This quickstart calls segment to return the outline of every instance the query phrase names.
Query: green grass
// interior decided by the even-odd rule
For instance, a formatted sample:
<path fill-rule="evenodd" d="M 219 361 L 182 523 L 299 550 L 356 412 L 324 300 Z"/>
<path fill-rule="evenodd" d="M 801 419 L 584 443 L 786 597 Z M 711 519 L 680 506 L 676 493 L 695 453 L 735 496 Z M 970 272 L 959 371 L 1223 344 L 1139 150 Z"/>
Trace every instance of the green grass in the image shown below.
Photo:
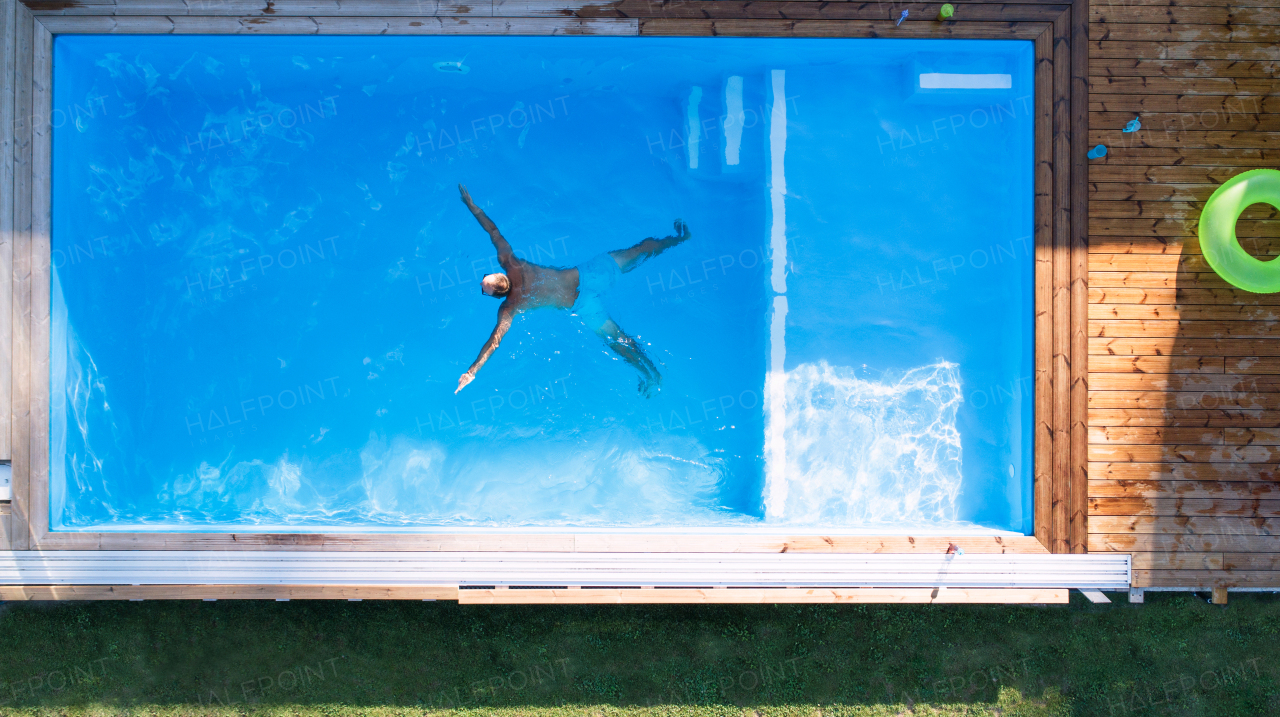
<path fill-rule="evenodd" d="M 1069 606 L 709 606 L 498 607 L 416 602 L 133 602 L 5 604 L 0 619 L 0 713 L 3 717 L 37 715 L 545 715 L 1238 715 L 1280 715 L 1280 601 L 1270 596 L 1236 596 L 1223 608 L 1189 594 L 1148 594 L 1148 604 L 1096 606 L 1078 600 Z"/>

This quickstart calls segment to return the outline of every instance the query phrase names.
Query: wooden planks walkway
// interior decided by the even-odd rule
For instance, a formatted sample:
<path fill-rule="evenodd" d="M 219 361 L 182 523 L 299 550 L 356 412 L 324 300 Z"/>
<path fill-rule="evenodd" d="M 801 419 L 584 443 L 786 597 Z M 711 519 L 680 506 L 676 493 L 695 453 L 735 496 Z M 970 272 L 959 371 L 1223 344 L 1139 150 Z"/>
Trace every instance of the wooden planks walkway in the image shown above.
<path fill-rule="evenodd" d="M 1200 209 L 1220 182 L 1255 167 L 1280 168 L 1280 0 L 1138 0 L 1114 3 L 1094 2 L 1090 14 L 1090 145 L 1107 144 L 1108 157 L 1090 163 L 1089 373 L 1089 550 L 1132 552 L 1135 587 L 1280 587 L 1280 301 L 1280 295 L 1255 295 L 1230 287 L 1205 263 L 1196 234 Z M 1236 225 L 1243 245 L 1256 256 L 1280 256 L 1280 209 L 1255 204 Z M 1138 114 L 1144 129 L 1127 135 L 1119 130 Z"/>

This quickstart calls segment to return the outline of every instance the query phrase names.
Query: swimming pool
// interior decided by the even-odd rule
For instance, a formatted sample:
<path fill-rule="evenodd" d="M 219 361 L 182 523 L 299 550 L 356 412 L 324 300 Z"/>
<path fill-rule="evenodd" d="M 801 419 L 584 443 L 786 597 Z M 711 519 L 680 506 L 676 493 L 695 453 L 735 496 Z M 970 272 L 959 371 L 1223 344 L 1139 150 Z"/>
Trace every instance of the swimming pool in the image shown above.
<path fill-rule="evenodd" d="M 1020 41 L 577 38 L 56 37 L 54 56 L 50 529 L 65 531 L 412 531 L 428 529 L 685 528 L 892 532 L 1031 532 L 1032 298 L 1032 46 Z M 691 236 L 619 275 L 593 307 L 523 311 L 471 384 L 453 392 L 497 321 L 499 302 L 480 293 L 480 277 L 499 268 L 490 238 L 458 196 L 463 183 L 523 260 L 567 269 L 687 225 Z M 662 377 L 653 382 L 596 334 L 600 310 L 628 334 Z"/>

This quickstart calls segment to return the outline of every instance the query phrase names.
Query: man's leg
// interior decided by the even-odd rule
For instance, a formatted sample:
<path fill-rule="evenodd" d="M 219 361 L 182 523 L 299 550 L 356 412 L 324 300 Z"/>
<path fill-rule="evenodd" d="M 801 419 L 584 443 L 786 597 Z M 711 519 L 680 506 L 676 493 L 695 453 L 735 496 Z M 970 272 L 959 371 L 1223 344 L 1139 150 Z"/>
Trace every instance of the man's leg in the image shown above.
<path fill-rule="evenodd" d="M 677 219 L 674 224 L 676 234 L 662 239 L 648 238 L 629 248 L 610 252 L 610 256 L 614 258 L 623 273 L 631 271 L 648 259 L 691 238 L 691 234 L 686 224 L 681 220 Z"/>
<path fill-rule="evenodd" d="M 634 367 L 640 374 L 640 392 L 647 397 L 652 396 L 660 383 L 661 377 L 657 368 L 644 353 L 640 345 L 628 335 L 610 318 L 606 318 L 600 326 L 595 328 L 595 332 L 606 344 L 612 350 Z"/>

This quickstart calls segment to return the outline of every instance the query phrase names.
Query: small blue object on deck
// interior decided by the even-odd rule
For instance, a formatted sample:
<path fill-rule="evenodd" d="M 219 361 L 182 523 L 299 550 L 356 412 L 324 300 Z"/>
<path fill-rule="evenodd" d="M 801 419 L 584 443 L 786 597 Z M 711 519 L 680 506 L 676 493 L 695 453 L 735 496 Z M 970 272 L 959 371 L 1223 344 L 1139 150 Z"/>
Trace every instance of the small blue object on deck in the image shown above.
<path fill-rule="evenodd" d="M 901 13 L 899 19 L 895 22 L 895 26 L 901 25 L 902 21 L 906 19 L 909 13 L 905 8 Z"/>
<path fill-rule="evenodd" d="M 1106 156 L 1108 150 L 1105 145 L 1099 144 L 1088 151 L 1087 156 L 1090 159 L 1098 159 Z"/>
<path fill-rule="evenodd" d="M 1121 132 L 1130 133 L 1138 131 L 1141 127 L 1140 118 L 1136 117 L 1127 123 Z"/>

